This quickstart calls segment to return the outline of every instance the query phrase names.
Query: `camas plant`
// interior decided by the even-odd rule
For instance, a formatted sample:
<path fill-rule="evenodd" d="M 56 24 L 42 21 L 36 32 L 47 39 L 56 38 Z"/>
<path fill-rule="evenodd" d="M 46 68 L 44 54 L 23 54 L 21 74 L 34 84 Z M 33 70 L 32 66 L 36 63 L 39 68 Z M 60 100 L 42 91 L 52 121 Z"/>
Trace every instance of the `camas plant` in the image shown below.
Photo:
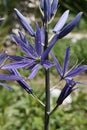
<path fill-rule="evenodd" d="M 52 21 L 54 17 L 57 10 L 58 4 L 58 0 L 40 0 L 40 8 L 41 14 L 42 26 L 41 28 L 37 22 L 36 23 L 36 31 L 33 30 L 33 29 L 29 24 L 24 16 L 15 8 L 14 10 L 20 23 L 30 36 L 33 37 L 35 45 L 34 46 L 29 42 L 24 34 L 19 30 L 19 36 L 18 36 L 14 34 L 11 35 L 12 39 L 20 48 L 24 55 L 20 56 L 10 55 L 4 52 L 3 51 L 0 55 L 0 63 L 1 69 L 6 70 L 7 70 L 9 74 L 1 74 L 0 76 L 0 80 L 13 80 L 17 81 L 17 83 L 31 95 L 44 107 L 45 119 L 44 126 L 44 130 L 49 130 L 49 124 L 50 116 L 54 111 L 58 109 L 58 107 L 62 104 L 66 97 L 70 95 L 75 89 L 76 91 L 76 84 L 82 84 L 79 82 L 74 80 L 73 78 L 86 70 L 87 70 L 87 65 L 82 65 L 84 66 L 77 65 L 72 68 L 68 71 L 68 65 L 70 54 L 70 46 L 68 47 L 67 48 L 65 53 L 64 60 L 63 68 L 62 69 L 57 59 L 52 52 L 52 49 L 58 40 L 62 38 L 72 31 L 75 26 L 77 26 L 82 15 L 82 12 L 78 13 L 73 20 L 66 25 L 65 24 L 68 18 L 69 12 L 69 10 L 65 11 L 58 21 L 54 28 L 53 29 L 53 35 L 51 39 L 52 40 L 49 40 L 48 27 L 49 25 Z M 65 80 L 66 83 L 59 96 L 56 102 L 53 110 L 50 110 L 50 86 L 49 69 L 52 67 L 56 67 L 58 73 L 60 77 L 60 81 Z M 45 104 L 39 99 L 37 97 L 34 93 L 34 91 L 31 86 L 27 83 L 28 78 L 29 80 L 35 77 L 39 70 L 41 66 L 45 69 Z M 22 68 L 26 70 L 31 70 L 28 77 L 23 76 L 22 77 L 18 70 Z M 1 85 L 8 88 L 8 89 L 12 89 L 11 88 L 10 86 L 6 84 L 1 83 L 0 84 Z M 8 60 L 9 58 L 12 62 L 8 64 L 4 61 Z M 49 54 L 53 60 L 53 62 L 49 60 Z"/>

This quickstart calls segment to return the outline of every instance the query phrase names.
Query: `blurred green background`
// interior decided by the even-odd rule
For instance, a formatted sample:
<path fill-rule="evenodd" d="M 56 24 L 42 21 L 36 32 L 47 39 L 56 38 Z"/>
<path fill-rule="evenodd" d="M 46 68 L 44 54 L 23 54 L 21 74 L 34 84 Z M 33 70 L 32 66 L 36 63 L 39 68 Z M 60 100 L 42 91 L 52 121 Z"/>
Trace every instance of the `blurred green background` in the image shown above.
<path fill-rule="evenodd" d="M 11 82 L 9 83 L 14 89 L 14 91 L 8 91 L 7 89 L 3 88 L 0 85 L 0 130 L 43 130 L 44 124 L 44 109 L 29 95 L 15 82 Z M 87 0 L 78 0 L 74 1 L 68 0 L 60 0 L 59 3 L 59 7 L 53 23 L 51 23 L 49 27 L 51 31 L 54 26 L 63 12 L 67 9 L 69 9 L 70 13 L 69 18 L 67 22 L 74 18 L 74 16 L 80 11 L 84 12 L 81 20 L 79 26 L 74 29 L 71 34 L 61 40 L 58 41 L 53 49 L 54 54 L 55 54 L 59 61 L 61 65 L 63 64 L 63 60 L 66 47 L 69 45 L 71 46 L 71 53 L 70 62 L 69 66 L 72 67 L 76 62 L 78 59 L 78 63 L 82 62 L 82 64 L 87 64 Z M 0 51 L 5 50 L 6 50 L 11 54 L 15 54 L 21 55 L 23 54 L 17 46 L 11 41 L 10 34 L 13 33 L 17 33 L 18 29 L 20 29 L 25 32 L 21 27 L 18 22 L 14 13 L 13 8 L 17 8 L 28 18 L 30 25 L 31 23 L 34 29 L 35 25 L 35 20 L 39 22 L 40 22 L 40 12 L 38 8 L 38 0 L 14 0 L 16 1 L 10 0 L 0 0 L 0 17 L 5 17 L 6 19 L 2 25 L 0 27 Z M 72 94 L 72 103 L 64 106 L 60 106 L 60 108 L 51 116 L 50 123 L 50 130 L 87 130 L 87 86 L 80 85 L 75 93 Z M 44 72 L 42 69 L 35 78 L 29 82 L 30 85 L 33 89 L 38 98 L 45 102 L 44 89 L 44 75 L 43 77 Z M 55 69 L 51 69 L 51 87 L 56 84 L 57 84 L 58 80 L 58 76 Z M 80 81 L 80 80 L 85 81 L 87 80 L 87 75 L 86 73 L 76 78 Z M 55 104 L 56 99 L 52 97 L 51 98 L 52 104 L 51 108 L 52 110 L 54 104 Z M 30 39 L 30 38 L 26 32 L 27 37 Z M 51 36 L 51 32 L 50 30 L 50 34 Z M 27 73 L 24 74 L 27 75 Z M 62 84 L 61 87 L 63 87 Z"/>

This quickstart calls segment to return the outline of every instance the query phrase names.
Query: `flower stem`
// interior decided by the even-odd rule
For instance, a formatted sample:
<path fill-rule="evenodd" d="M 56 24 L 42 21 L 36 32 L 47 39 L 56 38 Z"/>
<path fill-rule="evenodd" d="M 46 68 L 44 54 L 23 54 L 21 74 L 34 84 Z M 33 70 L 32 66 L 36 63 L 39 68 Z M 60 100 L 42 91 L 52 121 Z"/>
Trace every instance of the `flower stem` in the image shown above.
<path fill-rule="evenodd" d="M 58 107 L 58 104 L 57 104 L 52 111 L 47 114 L 51 115 L 55 112 Z"/>
<path fill-rule="evenodd" d="M 45 119 L 44 130 L 49 130 L 49 120 L 50 120 L 48 112 L 49 114 L 50 110 L 50 81 L 49 77 L 50 79 L 49 74 L 49 69 L 46 70 L 45 68 L 45 96 L 46 94 L 45 98 L 46 96 L 45 100 L 46 98 L 45 102 L 46 100 L 45 107 Z M 45 28 L 45 42 L 44 51 L 45 51 L 48 45 L 48 26 L 47 21 L 44 26 Z M 50 58 L 47 56 L 46 59 L 47 60 Z"/>
<path fill-rule="evenodd" d="M 39 100 L 37 96 L 33 94 L 30 95 L 38 102 L 45 108 L 45 104 L 40 100 Z"/>

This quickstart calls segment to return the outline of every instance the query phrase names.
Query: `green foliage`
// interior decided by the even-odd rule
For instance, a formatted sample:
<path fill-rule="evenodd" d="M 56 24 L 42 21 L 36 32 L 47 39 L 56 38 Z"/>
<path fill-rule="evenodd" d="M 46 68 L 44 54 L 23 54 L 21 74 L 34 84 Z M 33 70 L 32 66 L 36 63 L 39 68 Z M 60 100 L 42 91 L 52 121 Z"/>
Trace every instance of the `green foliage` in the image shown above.
<path fill-rule="evenodd" d="M 73 13 L 76 13 L 80 11 L 84 12 L 85 19 L 87 16 L 87 0 L 78 0 L 74 1 L 68 0 L 62 1 L 64 0 L 60 0 L 61 8 L 61 10 L 65 11 L 63 10 L 67 9 L 71 10 Z"/>
<path fill-rule="evenodd" d="M 55 54 L 59 61 L 61 65 L 62 65 L 64 57 L 64 53 L 66 49 L 66 47 L 70 45 L 71 46 L 71 50 L 70 65 L 71 67 L 75 64 L 78 59 L 79 64 L 80 63 L 82 62 L 82 64 L 87 64 L 87 39 L 85 38 L 80 40 L 75 41 L 75 42 L 74 44 L 74 39 L 69 40 L 67 39 L 62 39 L 57 42 L 59 43 L 56 43 L 55 47 L 53 49 L 54 54 Z"/>
<path fill-rule="evenodd" d="M 3 130 L 24 130 L 28 129 L 29 130 L 42 130 L 44 126 L 43 124 L 44 120 L 44 108 L 39 105 L 35 100 L 33 100 L 31 96 L 27 94 L 24 90 L 17 86 L 18 85 L 14 83 L 15 85 L 13 86 L 14 90 L 14 91 L 11 92 L 6 89 L 2 88 L 0 88 L 1 89 L 0 94 L 0 129 Z M 78 95 L 77 97 L 75 93 L 71 96 L 74 97 L 71 105 L 61 106 L 59 108 L 52 116 L 50 122 L 50 126 L 51 124 L 50 130 L 74 130 L 86 130 L 87 124 L 87 119 L 86 121 L 87 113 L 87 94 L 84 93 L 84 89 L 83 92 L 81 88 L 80 90 L 79 88 Z M 40 99 L 44 102 L 44 93 L 43 86 L 42 88 L 37 90 L 35 91 Z M 33 85 L 35 89 L 37 87 Z M 39 94 L 38 91 L 38 90 L 39 90 Z"/>

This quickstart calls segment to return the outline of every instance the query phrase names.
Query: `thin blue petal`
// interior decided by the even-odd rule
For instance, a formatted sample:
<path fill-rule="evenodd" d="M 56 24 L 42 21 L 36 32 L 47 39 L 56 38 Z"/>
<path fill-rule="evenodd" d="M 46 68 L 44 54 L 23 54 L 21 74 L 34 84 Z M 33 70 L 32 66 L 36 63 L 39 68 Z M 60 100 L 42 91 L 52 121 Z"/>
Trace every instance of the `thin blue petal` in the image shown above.
<path fill-rule="evenodd" d="M 35 60 L 31 60 L 27 59 L 19 62 L 16 62 L 4 65 L 2 68 L 3 69 L 10 69 L 15 68 L 13 69 L 17 68 L 15 69 L 22 68 L 33 65 L 34 61 Z"/>
<path fill-rule="evenodd" d="M 78 75 L 83 72 L 87 70 L 87 65 L 82 65 L 84 66 L 80 66 L 70 71 L 66 76 L 67 77 L 73 77 Z"/>
<path fill-rule="evenodd" d="M 35 77 L 39 69 L 40 64 L 36 64 L 33 68 L 28 78 L 29 79 L 31 79 Z"/>
<path fill-rule="evenodd" d="M 57 104 L 60 105 L 62 104 L 65 99 L 65 97 L 66 99 L 68 95 L 69 96 L 76 88 L 73 87 L 77 84 L 76 83 L 72 78 L 71 80 L 67 80 L 65 85 L 61 92 L 59 98 L 58 96 Z"/>
<path fill-rule="evenodd" d="M 26 31 L 28 31 L 31 36 L 35 36 L 35 32 L 34 31 L 27 21 L 25 17 L 15 8 L 16 9 L 14 9 L 19 20 L 21 24 Z"/>
<path fill-rule="evenodd" d="M 25 48 L 29 49 L 28 50 L 29 55 L 31 53 L 33 55 L 37 56 L 34 48 L 28 41 L 21 31 L 19 31 L 20 39 L 23 41 Z M 22 45 L 22 44 L 21 43 L 21 45 Z M 30 52 L 30 53 L 29 54 L 29 52 Z"/>
<path fill-rule="evenodd" d="M 9 59 L 17 61 L 20 61 L 24 59 L 24 57 L 20 56 L 18 56 L 8 55 L 9 57 Z"/>
<path fill-rule="evenodd" d="M 6 60 L 8 56 L 5 52 L 1 52 L 3 53 L 0 53 L 0 66 L 2 66 L 4 61 L 5 61 L 5 58 Z"/>
<path fill-rule="evenodd" d="M 59 39 L 59 35 L 57 33 L 52 39 L 49 46 L 44 52 L 41 57 L 42 61 L 43 60 L 47 57 L 48 54 L 51 50 L 55 44 L 58 39 Z"/>
<path fill-rule="evenodd" d="M 80 14 L 77 14 L 75 18 L 67 25 L 60 31 L 59 36 L 60 39 L 65 36 L 70 32 L 72 31 L 75 26 L 77 26 L 77 25 L 79 22 L 82 15 L 82 12 L 78 13 Z"/>
<path fill-rule="evenodd" d="M 48 21 L 50 20 L 51 12 L 51 4 L 50 0 L 45 0 L 44 3 L 44 14 L 45 20 L 49 20 Z"/>
<path fill-rule="evenodd" d="M 0 80 L 17 80 L 21 79 L 21 77 L 9 74 L 0 74 Z"/>
<path fill-rule="evenodd" d="M 31 58 L 35 58 L 33 54 L 35 53 L 32 54 L 32 52 L 34 49 L 31 51 L 31 47 L 27 46 L 22 40 L 15 35 L 12 35 L 13 41 L 16 42 L 16 45 L 17 43 L 25 54 L 30 56 Z"/>
<path fill-rule="evenodd" d="M 44 9 L 44 0 L 40 0 L 40 6 L 43 11 Z"/>
<path fill-rule="evenodd" d="M 22 78 L 21 80 L 17 80 L 18 84 L 23 88 L 30 94 L 32 94 L 32 89 L 31 88 L 26 81 Z M 10 70 L 17 76 L 21 77 L 20 73 L 15 69 Z"/>
<path fill-rule="evenodd" d="M 35 42 L 35 48 L 38 55 L 39 57 L 41 55 L 42 51 L 41 36 L 41 31 L 39 27 L 38 23 L 36 23 L 36 29 Z"/>
<path fill-rule="evenodd" d="M 55 64 L 54 63 L 47 60 L 45 60 L 42 65 L 43 65 L 44 68 L 48 69 L 54 66 Z"/>
<path fill-rule="evenodd" d="M 32 94 L 32 92 L 33 92 L 31 88 L 28 84 L 26 84 L 28 83 L 23 80 L 19 80 L 17 81 L 19 85 L 23 88 L 30 94 Z"/>
<path fill-rule="evenodd" d="M 62 77 L 63 73 L 60 65 L 57 59 L 53 53 L 51 51 L 50 53 L 55 63 L 58 74 L 59 72 L 60 77 Z"/>
<path fill-rule="evenodd" d="M 4 83 L 0 83 L 0 86 L 2 86 L 10 90 L 13 90 L 9 85 Z"/>
<path fill-rule="evenodd" d="M 64 76 L 68 68 L 68 64 L 70 55 L 70 47 L 71 46 L 67 47 L 64 60 L 63 71 L 63 76 Z"/>
<path fill-rule="evenodd" d="M 41 43 L 44 47 L 45 41 L 45 31 L 43 26 L 41 29 Z"/>
<path fill-rule="evenodd" d="M 51 15 L 54 15 L 57 9 L 58 4 L 58 0 L 53 0 L 52 4 L 51 5 Z"/>
<path fill-rule="evenodd" d="M 53 30 L 53 32 L 58 33 L 59 33 L 61 29 L 62 29 L 66 22 L 68 18 L 69 12 L 69 10 L 68 10 L 66 11 L 65 11 L 58 21 Z"/>

